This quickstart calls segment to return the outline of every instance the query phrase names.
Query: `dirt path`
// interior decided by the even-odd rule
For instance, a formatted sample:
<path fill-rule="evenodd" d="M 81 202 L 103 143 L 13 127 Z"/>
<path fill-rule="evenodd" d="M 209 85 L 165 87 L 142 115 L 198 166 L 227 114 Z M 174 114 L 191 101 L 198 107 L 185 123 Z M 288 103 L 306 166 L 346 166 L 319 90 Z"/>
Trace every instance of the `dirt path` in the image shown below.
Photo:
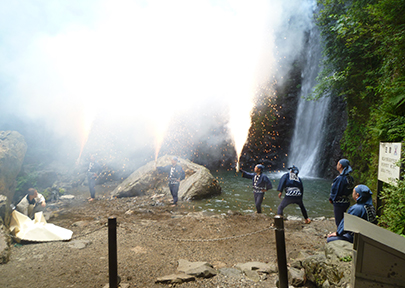
<path fill-rule="evenodd" d="M 108 282 L 108 232 L 106 224 L 109 216 L 117 216 L 118 266 L 118 274 L 124 283 L 128 283 L 132 287 L 168 287 L 169 285 L 154 283 L 158 277 L 176 273 L 177 261 L 182 258 L 191 261 L 205 261 L 213 264 L 215 268 L 232 267 L 236 264 L 252 261 L 276 263 L 276 248 L 274 230 L 270 228 L 273 219 L 265 215 L 245 215 L 230 213 L 226 216 L 193 212 L 192 204 L 184 203 L 174 208 L 169 207 L 167 198 L 152 199 L 146 196 L 133 198 L 111 199 L 105 197 L 91 203 L 86 202 L 87 193 L 77 190 L 75 199 L 68 205 L 54 207 L 53 216 L 48 222 L 72 230 L 74 239 L 68 242 L 57 242 L 13 245 L 10 263 L 0 266 L 0 287 L 104 287 Z M 285 234 L 289 263 L 302 250 L 314 251 L 322 248 L 326 243 L 325 236 L 335 228 L 332 220 L 322 220 L 306 225 L 301 221 L 285 221 Z M 194 282 L 172 285 L 178 287 L 274 287 L 276 274 L 271 274 L 267 278 L 257 283 L 245 278 L 238 279 L 221 275 L 208 279 L 198 279 Z M 73 240 L 82 240 L 88 244 L 84 249 L 70 248 Z M 109 190 L 107 186 L 104 191 L 106 196 Z M 48 210 L 53 209 L 50 204 Z"/>

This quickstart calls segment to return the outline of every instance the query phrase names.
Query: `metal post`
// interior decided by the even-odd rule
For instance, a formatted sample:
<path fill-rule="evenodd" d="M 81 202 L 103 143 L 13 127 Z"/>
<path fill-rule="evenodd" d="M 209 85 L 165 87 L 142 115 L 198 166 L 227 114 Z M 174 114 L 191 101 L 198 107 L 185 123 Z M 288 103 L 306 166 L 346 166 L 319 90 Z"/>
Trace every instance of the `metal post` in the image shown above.
<path fill-rule="evenodd" d="M 276 243 L 277 255 L 277 259 L 279 275 L 279 288 L 288 288 L 288 273 L 287 266 L 286 249 L 285 242 L 284 227 L 283 216 L 279 215 L 274 216 Z"/>
<path fill-rule="evenodd" d="M 117 288 L 118 286 L 117 260 L 117 239 L 116 228 L 117 226 L 116 221 L 116 217 L 109 217 L 108 220 L 108 240 L 109 262 L 109 287 L 112 288 Z"/>

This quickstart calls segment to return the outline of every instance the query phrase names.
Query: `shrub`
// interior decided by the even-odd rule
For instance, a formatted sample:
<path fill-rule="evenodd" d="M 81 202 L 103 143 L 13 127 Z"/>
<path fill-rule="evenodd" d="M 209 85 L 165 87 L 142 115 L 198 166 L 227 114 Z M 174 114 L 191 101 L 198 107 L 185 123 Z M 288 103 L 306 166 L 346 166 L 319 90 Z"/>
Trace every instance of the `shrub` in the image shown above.
<path fill-rule="evenodd" d="M 385 226 L 389 230 L 393 232 L 401 235 L 405 237 L 405 180 L 398 180 L 398 187 L 392 186 L 388 186 L 384 187 L 381 193 L 381 198 L 384 202 L 382 214 L 379 221 L 380 225 Z"/>

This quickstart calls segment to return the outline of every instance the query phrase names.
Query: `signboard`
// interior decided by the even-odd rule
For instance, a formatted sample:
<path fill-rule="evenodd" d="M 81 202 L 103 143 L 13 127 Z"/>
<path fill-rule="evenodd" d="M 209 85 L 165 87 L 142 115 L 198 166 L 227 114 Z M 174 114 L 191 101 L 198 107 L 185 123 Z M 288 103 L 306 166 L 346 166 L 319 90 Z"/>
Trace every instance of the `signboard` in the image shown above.
<path fill-rule="evenodd" d="M 378 175 L 378 180 L 393 185 L 397 185 L 396 179 L 400 179 L 400 167 L 395 164 L 401 160 L 401 143 L 380 142 L 379 156 Z"/>

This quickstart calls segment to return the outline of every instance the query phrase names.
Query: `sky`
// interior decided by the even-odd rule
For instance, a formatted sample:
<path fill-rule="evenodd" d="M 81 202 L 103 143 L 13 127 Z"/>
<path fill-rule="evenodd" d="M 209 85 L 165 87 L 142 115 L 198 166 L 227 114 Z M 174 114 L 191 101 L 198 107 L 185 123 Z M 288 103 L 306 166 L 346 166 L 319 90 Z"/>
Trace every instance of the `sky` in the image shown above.
<path fill-rule="evenodd" d="M 15 117 L 28 121 L 41 121 L 46 129 L 66 138 L 78 147 L 89 145 L 88 137 L 102 134 L 105 139 L 91 142 L 94 150 L 99 148 L 115 137 L 125 140 L 125 147 L 159 147 L 168 136 L 167 132 L 176 129 L 173 119 L 186 117 L 188 126 L 199 128 L 205 136 L 216 125 L 225 123 L 231 132 L 226 136 L 239 146 L 244 144 L 250 123 L 250 115 L 257 86 L 281 80 L 301 50 L 305 32 L 310 24 L 314 1 L 293 1 L 193 0 L 150 0 L 83 1 L 77 0 L 54 1 L 38 0 L 14 1 L 0 0 L 0 122 L 8 117 Z"/>

